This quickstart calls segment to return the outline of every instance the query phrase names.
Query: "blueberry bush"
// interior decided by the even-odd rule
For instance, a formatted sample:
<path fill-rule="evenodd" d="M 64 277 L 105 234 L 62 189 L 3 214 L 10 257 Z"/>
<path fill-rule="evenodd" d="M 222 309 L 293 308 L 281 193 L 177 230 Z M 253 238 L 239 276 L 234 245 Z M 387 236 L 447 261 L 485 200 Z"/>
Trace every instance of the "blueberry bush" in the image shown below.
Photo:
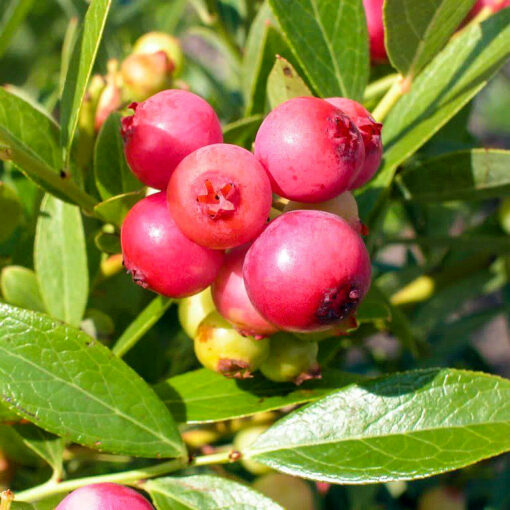
<path fill-rule="evenodd" d="M 0 205 L 0 510 L 279 509 L 509 509 L 510 391 L 509 371 L 510 163 L 510 2 L 503 0 L 0 0 Z"/>

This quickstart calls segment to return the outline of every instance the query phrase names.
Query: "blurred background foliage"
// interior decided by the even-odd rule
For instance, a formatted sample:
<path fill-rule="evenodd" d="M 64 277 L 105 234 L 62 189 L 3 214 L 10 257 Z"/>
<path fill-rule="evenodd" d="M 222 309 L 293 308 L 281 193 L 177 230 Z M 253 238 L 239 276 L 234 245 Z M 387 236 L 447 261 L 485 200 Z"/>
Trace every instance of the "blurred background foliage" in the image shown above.
<path fill-rule="evenodd" d="M 503 236 L 499 199 L 418 205 L 406 203 L 396 194 L 386 215 L 384 227 L 374 243 L 375 284 L 395 306 L 392 333 L 377 328 L 373 323 L 364 324 L 351 336 L 321 343 L 321 358 L 342 369 L 370 375 L 419 367 L 444 366 L 480 370 L 510 377 L 510 339 L 508 325 L 510 307 L 508 279 L 510 260 L 506 245 L 500 251 L 490 244 L 455 245 L 444 240 L 460 233 L 470 236 Z M 261 3 L 254 0 L 115 0 L 94 71 L 106 75 L 108 59 L 127 57 L 135 40 L 144 33 L 156 30 L 174 34 L 180 39 L 186 59 L 181 79 L 195 92 L 209 100 L 225 125 L 242 118 L 247 106 L 242 81 L 246 79 L 241 48 L 246 48 L 247 34 Z M 58 118 L 58 97 L 61 80 L 60 64 L 63 44 L 74 18 L 82 18 L 88 4 L 83 0 L 35 0 L 26 3 L 28 14 L 6 45 L 0 40 L 0 83 L 19 88 L 22 93 L 42 104 Z M 510 457 L 506 455 L 457 472 L 417 482 L 358 487 L 330 487 L 319 501 L 323 508 L 369 509 L 374 508 L 416 508 L 420 498 L 429 488 L 445 485 L 461 490 L 470 509 L 510 509 Z M 406 165 L 411 167 L 429 158 L 457 150 L 484 147 L 510 148 L 510 65 L 506 65 L 484 90 L 431 139 Z M 122 271 L 108 277 L 100 269 L 101 256 L 93 240 L 100 226 L 96 220 L 85 218 L 92 291 L 83 328 L 110 345 L 153 296 L 133 284 Z M 0 266 L 15 265 L 32 268 L 33 239 L 42 191 L 7 164 L 0 166 L 0 180 L 17 194 L 10 207 L 0 211 Z M 149 383 L 197 367 L 191 344 L 179 326 L 174 306 L 125 358 Z M 46 478 L 46 467 L 9 439 L 8 427 L 0 427 L 0 447 L 6 460 L 2 476 L 12 479 L 13 488 L 34 485 Z M 96 465 L 77 457 L 75 466 L 80 475 L 98 473 Z M 404 347 L 406 338 L 416 340 L 422 355 L 415 357 Z M 122 458 L 100 465 L 105 472 L 124 467 Z M 411 235 L 438 241 L 418 245 L 404 242 Z M 372 68 L 373 79 L 392 72 L 389 66 Z M 0 19 L 7 19 L 9 0 L 0 0 Z M 235 474 L 251 480 L 251 476 L 234 466 Z M 210 17 L 210 3 L 219 11 L 220 17 Z M 8 190 L 0 184 L 0 194 L 8 194 Z"/>

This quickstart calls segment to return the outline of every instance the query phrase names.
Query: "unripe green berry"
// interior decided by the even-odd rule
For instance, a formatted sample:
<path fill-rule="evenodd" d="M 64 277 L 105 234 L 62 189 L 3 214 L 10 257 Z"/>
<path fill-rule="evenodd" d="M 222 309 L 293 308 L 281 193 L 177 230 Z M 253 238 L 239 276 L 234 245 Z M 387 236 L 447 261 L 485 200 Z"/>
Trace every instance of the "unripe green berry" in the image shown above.
<path fill-rule="evenodd" d="M 246 450 L 255 442 L 257 438 L 269 428 L 268 426 L 257 426 L 253 427 L 250 427 L 243 430 L 236 434 L 234 441 L 234 448 L 241 453 Z M 256 461 L 248 459 L 242 459 L 241 463 L 247 471 L 255 475 L 260 475 L 268 473 L 272 471 L 268 466 Z"/>
<path fill-rule="evenodd" d="M 249 378 L 254 371 L 258 370 L 269 354 L 269 339 L 256 340 L 250 336 L 243 336 L 236 330 L 217 312 L 212 312 L 201 322 L 197 330 L 194 342 L 195 352 L 198 359 L 203 366 L 228 377 L 241 378 Z"/>
<path fill-rule="evenodd" d="M 320 370 L 317 360 L 318 347 L 317 343 L 302 341 L 295 336 L 288 333 L 279 333 L 270 337 L 270 353 L 268 359 L 262 364 L 261 369 L 262 374 L 267 378 L 276 382 L 287 382 L 294 381 L 297 385 L 308 379 L 316 378 L 320 378 Z"/>
<path fill-rule="evenodd" d="M 314 510 L 315 508 L 313 492 L 308 483 L 299 478 L 284 474 L 276 473 L 270 473 L 255 480 L 253 484 L 253 488 L 258 491 L 267 496 L 286 509 L 299 510 Z"/>
<path fill-rule="evenodd" d="M 215 310 L 210 287 L 201 292 L 192 296 L 180 300 L 178 306 L 178 318 L 182 328 L 187 335 L 191 338 L 194 338 L 199 324 L 209 313 Z"/>
<path fill-rule="evenodd" d="M 164 51 L 173 64 L 173 73 L 174 77 L 179 75 L 182 69 L 184 57 L 179 40 L 168 34 L 160 32 L 150 32 L 140 37 L 135 43 L 133 49 L 133 54 L 148 54 L 160 51 Z"/>

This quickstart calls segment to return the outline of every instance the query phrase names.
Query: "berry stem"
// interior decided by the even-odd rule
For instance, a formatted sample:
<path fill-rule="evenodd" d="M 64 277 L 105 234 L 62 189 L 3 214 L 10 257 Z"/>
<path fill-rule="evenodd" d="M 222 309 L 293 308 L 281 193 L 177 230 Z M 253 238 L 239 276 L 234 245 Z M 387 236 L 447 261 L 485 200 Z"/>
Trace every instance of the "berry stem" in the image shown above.
<path fill-rule="evenodd" d="M 197 457 L 191 460 L 187 458 L 176 459 L 145 468 L 118 473 L 80 478 L 59 483 L 53 480 L 50 480 L 42 485 L 20 492 L 16 494 L 16 500 L 30 503 L 36 501 L 55 495 L 70 492 L 81 487 L 93 484 L 102 483 L 115 483 L 143 487 L 143 481 L 149 479 L 179 471 L 187 467 L 227 463 L 235 460 L 230 451 L 223 451 L 216 453 Z"/>
<path fill-rule="evenodd" d="M 403 86 L 404 80 L 401 76 L 395 81 L 391 87 L 378 104 L 372 113 L 375 120 L 382 123 L 395 105 L 405 92 L 405 90 Z"/>
<path fill-rule="evenodd" d="M 400 75 L 396 73 L 394 73 L 379 79 L 371 83 L 366 87 L 363 99 L 365 103 L 380 97 L 388 91 L 394 84 L 399 79 Z"/>
<path fill-rule="evenodd" d="M 9 490 L 5 490 L 7 491 L 3 491 L 0 495 L 0 510 L 10 510 L 12 501 L 14 500 L 14 494 Z"/>

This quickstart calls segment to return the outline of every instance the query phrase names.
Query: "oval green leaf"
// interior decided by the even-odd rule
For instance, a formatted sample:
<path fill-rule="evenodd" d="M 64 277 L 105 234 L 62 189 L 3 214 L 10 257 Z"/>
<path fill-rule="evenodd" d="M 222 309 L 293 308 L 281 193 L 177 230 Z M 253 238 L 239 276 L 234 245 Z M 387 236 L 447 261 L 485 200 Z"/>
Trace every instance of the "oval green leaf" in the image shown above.
<path fill-rule="evenodd" d="M 276 26 L 276 22 L 266 1 L 260 9 L 250 29 L 242 64 L 242 86 L 246 104 L 245 115 L 251 115 L 264 112 L 266 105 L 266 87 L 267 79 L 272 68 L 276 54 L 291 58 L 292 54 L 281 34 Z"/>
<path fill-rule="evenodd" d="M 384 4 L 385 42 L 389 58 L 395 68 L 410 80 L 422 70 L 446 44 L 451 35 L 459 26 L 466 16 L 476 0 L 429 0 L 425 2 L 421 0 L 386 0 Z"/>
<path fill-rule="evenodd" d="M 67 323 L 79 327 L 88 299 L 88 271 L 85 239 L 81 215 L 79 208 L 61 201 L 47 194 L 43 200 L 37 225 L 34 252 L 35 267 L 44 303 L 50 315 Z"/>
<path fill-rule="evenodd" d="M 65 150 L 68 158 L 70 155 L 72 142 L 77 128 L 79 112 L 93 68 L 111 4 L 111 0 L 92 0 L 89 5 L 81 32 L 75 44 L 70 61 L 62 94 L 61 111 L 61 145 Z"/>
<path fill-rule="evenodd" d="M 245 485 L 221 477 L 206 475 L 198 475 L 186 477 L 162 478 L 151 480 L 144 484 L 144 489 L 148 491 L 152 498 L 157 510 L 222 510 L 230 508 L 241 510 L 283 510 L 281 506 Z"/>
<path fill-rule="evenodd" d="M 177 422 L 196 423 L 206 423 L 248 416 L 258 413 L 277 409 L 287 406 L 313 401 L 337 389 L 360 379 L 360 376 L 334 370 L 326 371 L 320 380 L 307 381 L 297 388 L 294 384 L 277 384 L 257 375 L 252 379 L 241 381 L 226 378 L 207 369 L 201 369 L 174 377 L 155 386 L 155 391 L 169 408 Z"/>
<path fill-rule="evenodd" d="M 4 88 L 0 86 L 0 150 L 5 158 L 10 160 L 30 178 L 46 190 L 62 199 L 75 203 L 87 210 L 91 210 L 95 202 L 93 198 L 80 189 L 68 176 L 61 177 L 62 160 L 59 142 L 60 130 L 56 123 L 41 108 L 35 107 L 14 93 L 9 92 Z"/>
<path fill-rule="evenodd" d="M 35 311 L 45 312 L 46 310 L 43 302 L 37 277 L 33 270 L 19 266 L 7 266 L 2 270 L 0 278 L 0 286 L 3 298 L 8 304 Z"/>
<path fill-rule="evenodd" d="M 495 198 L 510 194 L 510 151 L 479 149 L 452 153 L 428 160 L 419 165 L 407 169 L 397 176 L 396 181 L 405 199 L 422 202 L 439 202 L 459 200 L 463 201 Z"/>
<path fill-rule="evenodd" d="M 361 217 L 371 225 L 382 207 L 384 199 L 392 182 L 397 167 L 415 152 L 486 85 L 488 81 L 507 59 L 510 54 L 510 9 L 504 9 L 482 23 L 467 27 L 447 45 L 415 80 L 409 93 L 402 97 L 390 113 L 384 124 L 383 133 L 383 140 L 385 147 L 383 166 L 376 177 L 359 197 Z"/>
<path fill-rule="evenodd" d="M 111 233 L 99 232 L 94 238 L 94 242 L 96 246 L 101 252 L 109 254 L 116 254 L 121 253 L 121 248 L 120 239 L 119 235 Z"/>
<path fill-rule="evenodd" d="M 25 424 L 17 424 L 13 427 L 15 432 L 24 444 L 50 465 L 57 476 L 61 477 L 63 466 L 63 454 L 65 445 L 63 439 L 47 432 L 32 424 Z"/>
<path fill-rule="evenodd" d="M 369 72 L 368 40 L 365 16 L 362 2 L 358 0 L 277 0 L 269 0 L 270 5 L 287 39 L 296 58 L 306 74 L 315 91 L 322 97 L 342 96 L 360 100 L 367 84 Z"/>
<path fill-rule="evenodd" d="M 510 381 L 481 373 L 447 369 L 443 370 L 432 369 L 397 374 L 349 386 L 291 414 L 277 423 L 256 440 L 245 455 L 280 471 L 317 480 L 335 483 L 357 484 L 421 478 L 466 466 L 510 449 Z"/>
<path fill-rule="evenodd" d="M 0 399 L 20 415 L 44 429 L 66 439 L 98 450 L 144 457 L 176 457 L 184 454 L 184 449 L 170 413 L 145 382 L 129 367 L 101 344 L 79 331 L 51 319 L 44 315 L 0 304 Z"/>
<path fill-rule="evenodd" d="M 134 175 L 127 164 L 124 153 L 123 142 L 120 132 L 120 124 L 121 114 L 114 113 L 107 118 L 100 131 L 96 143 L 94 153 L 94 168 L 96 185 L 102 199 L 106 200 L 115 196 L 130 192 L 139 190 L 144 186 Z"/>
<path fill-rule="evenodd" d="M 281 56 L 277 55 L 275 63 L 269 75 L 267 83 L 267 93 L 271 109 L 273 109 L 282 103 L 294 97 L 311 96 L 312 94 L 310 90 L 304 81 L 299 75 L 290 62 Z"/>
<path fill-rule="evenodd" d="M 140 200 L 145 196 L 145 189 L 123 194 L 112 197 L 96 205 L 94 208 L 95 215 L 107 222 L 111 223 L 120 228 L 125 217 L 131 208 Z"/>

